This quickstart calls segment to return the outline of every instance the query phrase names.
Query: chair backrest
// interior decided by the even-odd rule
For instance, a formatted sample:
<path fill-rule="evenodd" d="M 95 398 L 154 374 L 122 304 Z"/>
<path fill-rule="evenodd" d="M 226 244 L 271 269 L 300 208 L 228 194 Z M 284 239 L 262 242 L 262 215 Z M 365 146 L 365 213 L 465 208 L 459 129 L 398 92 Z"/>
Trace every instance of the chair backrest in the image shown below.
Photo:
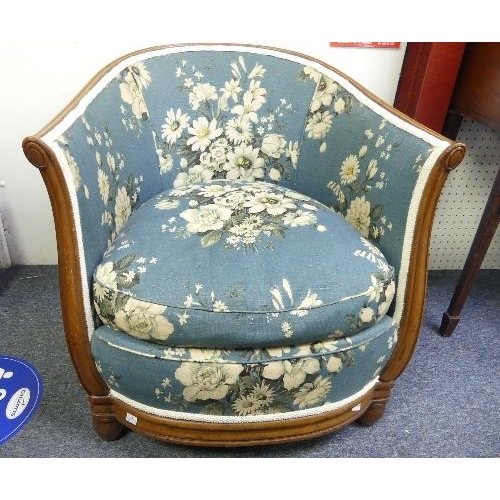
<path fill-rule="evenodd" d="M 42 138 L 54 152 L 63 170 L 73 202 L 81 244 L 83 273 L 89 285 L 93 269 L 127 218 L 141 203 L 160 191 L 172 187 L 180 188 L 217 178 L 263 180 L 284 185 L 315 198 L 340 213 L 369 240 L 377 244 L 397 271 L 401 268 L 407 233 L 415 227 L 415 211 L 430 171 L 450 143 L 416 126 L 343 75 L 327 65 L 300 55 L 267 48 L 227 45 L 202 45 L 158 48 L 126 56 L 100 74 L 65 117 Z M 373 252 L 367 247 L 366 258 L 373 258 Z"/>

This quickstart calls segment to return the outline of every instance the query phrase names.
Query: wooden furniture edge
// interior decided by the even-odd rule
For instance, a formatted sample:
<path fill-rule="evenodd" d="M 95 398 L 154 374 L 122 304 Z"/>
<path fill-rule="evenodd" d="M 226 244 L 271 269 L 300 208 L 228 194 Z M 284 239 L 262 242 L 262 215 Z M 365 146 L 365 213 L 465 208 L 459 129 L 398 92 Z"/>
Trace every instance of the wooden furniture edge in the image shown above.
<path fill-rule="evenodd" d="M 209 46 L 214 44 L 192 44 L 170 45 L 147 48 L 127 54 L 113 61 L 103 68 L 58 115 L 35 135 L 24 139 L 23 150 L 28 160 L 40 170 L 50 198 L 55 222 L 58 248 L 61 305 L 66 338 L 72 361 L 84 388 L 91 397 L 105 398 L 109 390 L 97 371 L 91 354 L 85 315 L 77 238 L 70 199 L 61 168 L 54 153 L 41 138 L 65 118 L 102 77 L 123 60 L 145 52 L 156 51 L 171 47 Z M 300 57 L 315 62 L 335 72 L 377 104 L 402 120 L 431 135 L 450 144 L 437 161 L 431 173 L 420 204 L 418 214 L 419 225 L 413 241 L 408 275 L 404 309 L 400 331 L 406 340 L 397 344 L 395 350 L 381 376 L 380 384 L 384 384 L 386 397 L 380 398 L 381 415 L 394 380 L 400 375 L 410 360 L 417 341 L 424 308 L 427 271 L 428 247 L 433 218 L 428 209 L 434 212 L 437 201 L 448 172 L 459 164 L 465 154 L 465 145 L 451 141 L 417 122 L 379 98 L 342 72 L 320 60 L 297 52 L 271 47 L 246 44 L 215 44 L 252 48 L 261 48 Z M 312 428 L 305 428 L 310 424 L 296 419 L 292 419 L 297 426 L 293 435 L 262 438 L 269 431 L 260 430 L 260 437 L 250 441 L 239 437 L 237 441 L 207 442 L 206 436 L 211 424 L 200 421 L 199 438 L 167 436 L 168 428 L 173 428 L 172 420 L 148 415 L 142 418 L 153 423 L 144 429 L 132 425 L 126 420 L 124 411 L 131 408 L 113 398 L 112 409 L 117 421 L 124 425 L 161 440 L 186 444 L 195 444 L 215 446 L 227 446 L 276 443 L 320 436 L 335 430 L 363 416 L 378 401 L 363 395 L 362 410 L 354 413 L 343 420 L 339 415 L 345 414 L 345 408 L 319 415 Z M 249 432 L 254 428 L 254 424 L 238 424 L 240 434 Z M 370 425 L 375 419 L 370 416 L 363 419 Z M 187 421 L 175 421 L 177 426 L 181 422 L 189 427 Z M 284 421 L 278 421 L 277 429 L 282 427 Z M 166 429 L 158 432 L 159 424 Z M 201 439 L 201 432 L 206 440 Z"/>
<path fill-rule="evenodd" d="M 432 129 L 441 131 L 446 115 L 466 46 L 466 42 L 408 42 L 395 99 L 394 106 Z"/>
<path fill-rule="evenodd" d="M 407 115 L 374 94 L 369 90 L 358 82 L 335 67 L 315 57 L 292 50 L 271 46 L 250 44 L 223 42 L 208 42 L 194 43 L 167 44 L 148 47 L 130 52 L 115 59 L 98 71 L 67 105 L 46 125 L 33 136 L 40 138 L 45 135 L 65 118 L 78 104 L 87 93 L 109 72 L 116 66 L 126 59 L 149 52 L 155 52 L 171 48 L 188 48 L 198 46 L 205 47 L 214 46 L 231 46 L 252 49 L 262 49 L 272 51 L 302 58 L 317 63 L 326 68 L 336 73 L 377 104 L 404 121 L 420 129 L 441 140 L 451 142 L 450 140 Z"/>
<path fill-rule="evenodd" d="M 436 206 L 445 181 L 449 172 L 459 165 L 465 155 L 466 149 L 464 144 L 457 142 L 451 144 L 440 156 L 433 167 L 424 190 L 418 209 L 417 218 L 417 223 L 410 253 L 410 263 L 406 283 L 406 290 L 401 323 L 399 329 L 399 340 L 388 363 L 381 374 L 380 381 L 389 381 L 394 380 L 401 375 L 411 358 L 417 343 L 425 306 L 428 265 L 428 255 L 430 239 Z M 404 342 L 401 340 L 404 335 Z"/>
<path fill-rule="evenodd" d="M 449 337 L 453 332 L 459 323 L 464 306 L 474 285 L 482 264 L 499 225 L 500 219 L 500 168 L 494 179 L 492 188 L 487 200 L 478 226 L 464 265 L 457 282 L 454 292 L 447 310 L 443 314 L 442 321 L 438 333 L 444 337 Z"/>
<path fill-rule="evenodd" d="M 104 395 L 108 393 L 108 389 L 97 371 L 90 350 L 87 323 L 84 310 L 84 305 L 77 238 L 72 207 L 62 170 L 54 153 L 43 141 L 36 137 L 28 137 L 23 140 L 22 146 L 26 157 L 33 165 L 39 169 L 49 195 L 55 223 L 58 253 L 59 276 L 61 307 L 66 340 L 72 361 L 79 377 L 80 381 L 87 393 L 97 395 Z"/>
<path fill-rule="evenodd" d="M 277 444 L 319 437 L 334 431 L 359 419 L 370 406 L 376 392 L 378 383 L 364 394 L 347 404 L 337 409 L 311 416 L 260 422 L 236 423 L 223 423 L 203 422 L 169 418 L 157 416 L 135 408 L 111 396 L 107 398 L 107 412 L 104 418 L 111 412 L 119 423 L 126 427 L 145 435 L 162 441 L 180 444 L 216 447 L 227 447 Z"/>

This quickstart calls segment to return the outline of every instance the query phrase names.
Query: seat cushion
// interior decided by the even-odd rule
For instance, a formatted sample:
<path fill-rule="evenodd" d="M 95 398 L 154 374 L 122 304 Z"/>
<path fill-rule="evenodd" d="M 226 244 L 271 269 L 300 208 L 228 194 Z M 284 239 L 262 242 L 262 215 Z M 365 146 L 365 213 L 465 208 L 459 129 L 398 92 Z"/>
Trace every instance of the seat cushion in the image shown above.
<path fill-rule="evenodd" d="M 144 203 L 129 219 L 95 271 L 93 288 L 96 311 L 104 323 L 138 338 L 180 347 L 193 346 L 201 348 L 251 348 L 308 343 L 353 334 L 371 326 L 382 318 L 389 308 L 395 291 L 393 271 L 379 250 L 365 239 L 339 215 L 323 205 L 299 193 L 264 182 L 226 181 L 219 180 L 164 192 Z"/>
<path fill-rule="evenodd" d="M 92 352 L 98 370 L 110 389 L 113 396 L 146 412 L 166 417 L 219 422 L 229 422 L 217 416 L 229 416 L 231 420 L 251 416 L 270 420 L 301 416 L 306 416 L 308 412 L 329 411 L 355 397 L 372 385 L 389 359 L 397 340 L 397 330 L 391 318 L 386 316 L 374 326 L 349 337 L 302 345 L 251 349 L 209 349 L 170 347 L 142 341 L 103 325 L 95 331 L 91 342 Z"/>

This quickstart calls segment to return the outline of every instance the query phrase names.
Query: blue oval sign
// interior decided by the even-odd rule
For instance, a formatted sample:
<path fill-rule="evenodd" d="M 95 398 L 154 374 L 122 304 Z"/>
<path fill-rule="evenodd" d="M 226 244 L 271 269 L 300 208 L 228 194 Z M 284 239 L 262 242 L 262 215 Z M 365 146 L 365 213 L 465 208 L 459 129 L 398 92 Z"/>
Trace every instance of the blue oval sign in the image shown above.
<path fill-rule="evenodd" d="M 0 444 L 2 444 L 15 435 L 29 421 L 40 402 L 43 390 L 42 380 L 39 374 L 32 365 L 25 361 L 17 358 L 0 356 Z"/>

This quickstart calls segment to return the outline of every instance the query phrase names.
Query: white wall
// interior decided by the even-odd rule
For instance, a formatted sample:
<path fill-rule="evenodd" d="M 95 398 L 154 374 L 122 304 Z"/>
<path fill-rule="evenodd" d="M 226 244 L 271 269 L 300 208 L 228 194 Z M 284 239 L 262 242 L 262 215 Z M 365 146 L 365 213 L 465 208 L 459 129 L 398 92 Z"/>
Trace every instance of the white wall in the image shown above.
<path fill-rule="evenodd" d="M 287 48 L 317 57 L 335 66 L 357 80 L 386 101 L 393 102 L 403 58 L 405 45 L 398 49 L 330 48 L 329 42 L 338 31 L 324 30 L 306 22 L 299 31 L 289 23 L 281 26 L 280 32 L 271 24 L 269 29 L 257 29 L 243 13 L 234 12 L 234 17 L 242 16 L 241 22 L 225 22 L 223 16 L 225 10 L 225 2 L 219 0 L 217 12 L 194 9 L 191 3 L 151 2 L 151 16 L 143 16 L 150 2 L 145 1 L 129 5 L 125 2 L 84 2 L 79 10 L 76 2 L 60 2 L 54 0 L 30 4 L 25 2 L 7 8 L 7 15 L 1 17 L 7 26 L 0 31 L 0 129 L 1 133 L 0 180 L 5 180 L 5 188 L 0 188 L 0 212 L 3 217 L 13 264 L 53 264 L 57 262 L 55 236 L 49 201 L 40 174 L 25 159 L 21 147 L 22 138 L 36 132 L 60 110 L 101 67 L 120 55 L 139 48 L 169 43 L 212 41 L 224 41 L 261 44 Z M 263 14 L 274 20 L 277 15 L 269 5 Z M 217 26 L 224 27 L 214 31 Z"/>

